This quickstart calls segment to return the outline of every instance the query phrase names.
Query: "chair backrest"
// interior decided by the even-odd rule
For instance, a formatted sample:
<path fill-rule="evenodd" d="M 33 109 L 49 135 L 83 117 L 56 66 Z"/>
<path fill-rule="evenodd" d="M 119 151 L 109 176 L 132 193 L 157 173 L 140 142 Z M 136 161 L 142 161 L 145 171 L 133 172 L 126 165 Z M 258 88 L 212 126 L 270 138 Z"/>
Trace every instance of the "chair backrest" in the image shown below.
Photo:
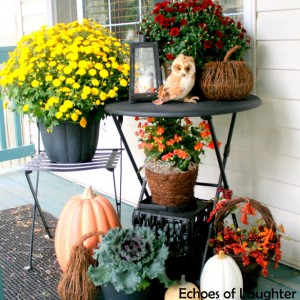
<path fill-rule="evenodd" d="M 35 153 L 34 144 L 29 144 L 25 145 L 23 141 L 23 135 L 22 120 L 20 116 L 17 112 L 5 112 L 3 108 L 3 99 L 0 99 L 0 162 L 8 161 L 23 158 L 29 156 L 31 156 Z M 7 61 L 8 57 L 8 52 L 14 50 L 15 47 L 0 47 L 0 69 L 3 62 Z"/>
<path fill-rule="evenodd" d="M 4 300 L 4 292 L 3 285 L 2 272 L 1 265 L 0 268 L 0 300 Z"/>

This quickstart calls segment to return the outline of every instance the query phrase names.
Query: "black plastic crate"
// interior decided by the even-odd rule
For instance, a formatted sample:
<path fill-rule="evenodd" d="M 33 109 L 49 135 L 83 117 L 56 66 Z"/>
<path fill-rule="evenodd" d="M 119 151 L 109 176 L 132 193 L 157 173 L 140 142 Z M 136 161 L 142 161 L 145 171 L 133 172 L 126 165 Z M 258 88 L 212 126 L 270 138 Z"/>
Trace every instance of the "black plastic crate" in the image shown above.
<path fill-rule="evenodd" d="M 203 255 L 207 240 L 209 224 L 206 221 L 212 208 L 212 201 L 208 201 L 197 199 L 189 205 L 193 205 L 193 209 L 184 208 L 184 212 L 174 212 L 175 207 L 162 207 L 151 202 L 151 199 L 148 199 L 148 203 L 144 206 L 139 203 L 139 207 L 133 211 L 132 222 L 133 226 L 148 226 L 157 232 L 161 229 L 167 235 L 167 244 L 171 253 L 167 263 L 168 274 L 170 278 L 179 280 L 182 273 L 186 275 L 187 280 L 195 282 L 199 280 L 201 266 Z"/>

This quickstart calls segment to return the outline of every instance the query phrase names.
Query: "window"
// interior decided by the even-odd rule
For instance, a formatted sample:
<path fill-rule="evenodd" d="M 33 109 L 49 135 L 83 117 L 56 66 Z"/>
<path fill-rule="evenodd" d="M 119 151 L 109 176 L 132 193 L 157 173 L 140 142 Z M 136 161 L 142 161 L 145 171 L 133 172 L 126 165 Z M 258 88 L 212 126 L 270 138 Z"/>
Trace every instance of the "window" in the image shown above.
<path fill-rule="evenodd" d="M 151 12 L 157 0 L 82 0 L 82 14 L 84 18 L 90 18 L 96 20 L 101 24 L 109 27 L 110 30 L 116 34 L 116 37 L 127 42 L 137 40 L 137 25 L 141 15 Z M 219 4 L 223 7 L 224 14 L 230 15 L 231 17 L 244 23 L 244 0 L 219 0 Z"/>
<path fill-rule="evenodd" d="M 56 0 L 54 1 L 53 2 L 54 10 L 56 13 L 55 23 L 61 23 L 59 22 L 68 23 L 77 20 L 77 5 L 76 0 Z"/>
<path fill-rule="evenodd" d="M 141 15 L 146 13 L 150 13 L 154 6 L 154 0 L 87 0 L 83 0 L 83 18 L 89 18 L 94 19 L 103 25 L 108 26 L 111 31 L 115 33 L 116 37 L 127 42 L 137 40 L 136 32 L 138 28 L 137 29 L 137 24 Z"/>
<path fill-rule="evenodd" d="M 218 0 L 219 4 L 223 7 L 223 13 L 232 17 L 234 20 L 239 21 L 242 23 L 243 23 L 244 11 L 244 0 Z"/>

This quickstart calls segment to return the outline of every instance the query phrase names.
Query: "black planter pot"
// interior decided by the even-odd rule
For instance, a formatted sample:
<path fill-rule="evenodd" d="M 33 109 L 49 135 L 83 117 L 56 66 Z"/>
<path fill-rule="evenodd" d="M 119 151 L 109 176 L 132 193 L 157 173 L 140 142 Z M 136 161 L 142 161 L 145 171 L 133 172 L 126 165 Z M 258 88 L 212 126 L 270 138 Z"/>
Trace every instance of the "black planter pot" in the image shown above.
<path fill-rule="evenodd" d="M 100 299 L 109 300 L 148 300 L 153 299 L 153 295 L 151 287 L 149 287 L 139 292 L 136 292 L 129 294 L 124 293 L 123 291 L 117 292 L 114 287 L 111 283 L 109 283 L 105 285 L 101 286 L 103 297 L 105 297 Z"/>
<path fill-rule="evenodd" d="M 52 132 L 48 132 L 44 124 L 40 122 L 38 124 L 40 130 L 43 143 L 46 152 L 51 162 L 60 163 L 81 163 L 91 161 L 95 153 L 98 143 L 100 123 L 99 121 L 92 121 L 87 123 L 85 129 L 78 124 L 66 122 L 54 127 Z"/>

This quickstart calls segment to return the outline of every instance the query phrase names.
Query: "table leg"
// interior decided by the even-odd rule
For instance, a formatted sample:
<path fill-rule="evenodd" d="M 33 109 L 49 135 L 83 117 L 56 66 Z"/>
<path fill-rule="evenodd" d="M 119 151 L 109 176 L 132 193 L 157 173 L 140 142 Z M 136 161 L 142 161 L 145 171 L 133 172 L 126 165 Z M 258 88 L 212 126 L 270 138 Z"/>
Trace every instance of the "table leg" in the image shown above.
<path fill-rule="evenodd" d="M 32 173 L 32 171 L 25 171 L 25 175 L 31 191 L 32 195 L 34 199 L 33 214 L 32 221 L 32 225 L 30 241 L 30 248 L 29 265 L 23 268 L 26 270 L 28 270 L 32 269 L 32 255 L 33 249 L 34 233 L 35 225 L 36 213 L 36 209 L 38 209 L 41 218 L 45 229 L 47 234 L 49 238 L 53 238 L 50 231 L 42 210 L 37 196 L 38 188 L 39 176 L 39 172 L 37 172 L 36 188 L 34 188 L 30 177 L 30 173 Z"/>
<path fill-rule="evenodd" d="M 217 143 L 218 143 L 217 139 L 216 134 L 211 116 L 207 117 L 203 117 L 203 119 L 207 120 L 210 127 L 211 132 L 217 158 L 220 170 L 220 174 L 215 197 L 217 199 L 219 196 L 220 192 L 218 188 L 222 187 L 222 183 L 224 183 L 224 189 L 228 189 L 229 187 L 225 170 L 226 165 L 230 152 L 230 147 L 233 133 L 237 114 L 233 112 L 226 142 L 223 153 L 223 160 L 221 157 L 220 151 Z M 209 248 L 208 241 L 212 235 L 213 229 L 213 222 L 211 222 L 209 228 L 207 241 L 203 256 L 201 270 L 201 274 L 205 263 L 207 259 Z M 217 201 L 213 201 L 213 210 L 215 207 Z M 233 216 L 233 220 L 236 221 L 235 216 Z"/>
<path fill-rule="evenodd" d="M 218 185 L 219 188 L 222 184 L 223 181 L 223 183 L 225 188 L 228 189 L 229 186 L 227 181 L 227 177 L 225 172 L 225 168 L 222 157 L 221 156 L 220 150 L 218 146 L 218 141 L 215 130 L 211 115 L 207 117 L 203 117 L 203 119 L 207 121 L 209 125 L 215 152 L 217 159 L 220 171 L 220 179 Z M 227 147 L 228 141 L 227 142 L 225 148 Z M 230 145 L 229 147 L 226 148 L 230 148 Z"/>
<path fill-rule="evenodd" d="M 131 151 L 128 144 L 124 134 L 121 127 L 122 119 L 120 119 L 120 122 L 114 114 L 112 117 L 114 121 L 116 127 L 120 136 L 125 149 L 129 157 L 131 163 L 137 176 L 140 183 L 142 186 L 144 181 L 142 177 L 134 159 Z M 145 190 L 145 194 L 148 198 L 149 195 L 147 190 Z"/>

